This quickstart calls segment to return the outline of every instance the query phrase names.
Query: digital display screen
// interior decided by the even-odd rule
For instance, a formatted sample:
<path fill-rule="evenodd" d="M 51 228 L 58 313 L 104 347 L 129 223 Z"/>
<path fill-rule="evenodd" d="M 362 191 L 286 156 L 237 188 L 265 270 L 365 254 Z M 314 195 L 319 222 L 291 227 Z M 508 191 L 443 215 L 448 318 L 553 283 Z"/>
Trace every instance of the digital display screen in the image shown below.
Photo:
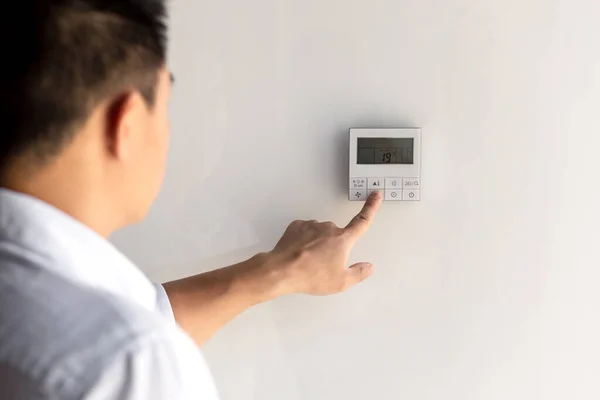
<path fill-rule="evenodd" d="M 414 164 L 414 138 L 358 138 L 357 155 L 357 164 L 399 164 L 410 165 Z"/>

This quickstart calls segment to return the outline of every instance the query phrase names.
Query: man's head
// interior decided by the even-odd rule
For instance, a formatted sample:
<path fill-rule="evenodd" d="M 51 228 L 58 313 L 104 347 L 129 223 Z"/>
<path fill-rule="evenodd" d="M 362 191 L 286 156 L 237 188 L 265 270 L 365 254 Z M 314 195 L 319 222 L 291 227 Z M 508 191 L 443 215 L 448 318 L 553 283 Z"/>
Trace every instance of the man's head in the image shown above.
<path fill-rule="evenodd" d="M 146 214 L 159 189 L 163 175 L 169 135 L 167 109 L 170 87 L 170 77 L 165 67 L 166 51 L 165 0 L 25 0 L 14 4 L 15 11 L 5 12 L 0 25 L 0 31 L 9 43 L 1 68 L 0 115 L 0 185 L 34 195 L 64 208 L 82 209 L 81 205 L 64 205 L 68 196 L 80 196 L 76 201 L 103 208 L 101 218 L 115 218 L 97 230 L 108 231 L 138 220 Z"/>

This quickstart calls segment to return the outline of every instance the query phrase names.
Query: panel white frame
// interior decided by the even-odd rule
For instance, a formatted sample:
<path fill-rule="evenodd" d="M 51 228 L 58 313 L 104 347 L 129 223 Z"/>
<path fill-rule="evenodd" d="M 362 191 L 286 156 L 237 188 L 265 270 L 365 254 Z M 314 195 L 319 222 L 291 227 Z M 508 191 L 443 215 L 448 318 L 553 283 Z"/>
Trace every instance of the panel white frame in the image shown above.
<path fill-rule="evenodd" d="M 420 128 L 351 128 L 349 136 L 350 140 L 349 152 L 349 174 L 348 185 L 349 191 L 354 189 L 350 185 L 350 180 L 358 178 L 421 178 L 421 146 L 422 144 Z M 414 138 L 414 164 L 410 165 L 398 164 L 366 165 L 361 165 L 357 163 L 357 144 L 358 138 Z"/>

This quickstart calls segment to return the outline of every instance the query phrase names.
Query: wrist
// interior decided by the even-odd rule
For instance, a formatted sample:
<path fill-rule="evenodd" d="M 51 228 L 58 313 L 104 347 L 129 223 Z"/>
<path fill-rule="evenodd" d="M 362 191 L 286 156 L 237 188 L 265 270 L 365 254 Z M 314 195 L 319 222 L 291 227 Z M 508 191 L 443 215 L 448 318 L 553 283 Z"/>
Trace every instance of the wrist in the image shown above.
<path fill-rule="evenodd" d="M 274 297 L 279 297 L 296 293 L 297 291 L 294 286 L 295 279 L 292 267 L 294 263 L 292 259 L 288 255 L 272 251 L 264 254 L 265 266 L 268 271 L 269 279 L 270 280 Z"/>
<path fill-rule="evenodd" d="M 276 254 L 272 252 L 265 252 L 256 255 L 248 260 L 238 265 L 234 274 L 236 285 L 250 296 L 255 304 L 266 302 L 285 295 L 293 293 L 290 289 L 288 268 L 285 268 L 285 262 Z"/>

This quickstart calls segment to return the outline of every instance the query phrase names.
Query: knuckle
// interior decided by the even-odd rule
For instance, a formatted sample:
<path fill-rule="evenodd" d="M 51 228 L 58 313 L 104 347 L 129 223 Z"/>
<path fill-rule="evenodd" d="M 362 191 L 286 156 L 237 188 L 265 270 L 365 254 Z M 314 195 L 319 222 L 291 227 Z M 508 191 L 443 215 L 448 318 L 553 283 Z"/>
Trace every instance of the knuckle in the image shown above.
<path fill-rule="evenodd" d="M 298 261 L 303 261 L 310 257 L 310 251 L 305 248 L 300 248 L 302 249 L 299 249 L 294 252 L 294 259 Z"/>
<path fill-rule="evenodd" d="M 339 233 L 339 236 L 344 239 L 351 239 L 355 233 L 354 232 L 352 229 L 341 229 Z"/>
<path fill-rule="evenodd" d="M 364 213 L 360 212 L 356 217 L 357 220 L 364 222 L 368 222 L 369 220 L 368 216 Z"/>
<path fill-rule="evenodd" d="M 336 234 L 338 229 L 339 229 L 333 222 L 329 221 L 321 223 L 321 228 L 324 234 L 327 234 L 328 236 L 332 236 Z"/>

